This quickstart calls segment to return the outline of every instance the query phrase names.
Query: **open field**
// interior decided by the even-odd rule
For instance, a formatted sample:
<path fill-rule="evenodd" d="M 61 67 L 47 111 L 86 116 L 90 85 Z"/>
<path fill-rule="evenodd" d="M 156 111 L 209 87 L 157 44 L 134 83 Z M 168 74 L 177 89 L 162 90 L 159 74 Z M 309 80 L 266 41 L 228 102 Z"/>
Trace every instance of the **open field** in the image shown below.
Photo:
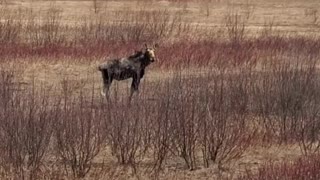
<path fill-rule="evenodd" d="M 291 179 L 319 179 L 320 126 L 320 75 L 319 71 L 320 49 L 320 3 L 315 0 L 256 0 L 225 1 L 217 0 L 168 0 L 164 1 L 130 0 L 73 0 L 55 1 L 33 0 L 0 0 L 0 179 Z M 97 66 L 108 58 L 129 56 L 146 44 L 160 44 L 156 51 L 157 61 L 148 66 L 138 94 L 134 95 L 132 102 L 128 102 L 131 80 L 113 82 L 110 92 L 111 103 L 101 96 L 102 78 Z"/>
<path fill-rule="evenodd" d="M 23 1 L 16 0 L 8 2 L 9 9 L 30 8 L 36 11 L 45 11 L 53 7 L 57 8 L 61 10 L 63 23 L 74 25 L 80 22 L 77 21 L 93 14 L 102 14 L 112 21 L 122 20 L 118 13 L 127 13 L 132 15 L 141 11 L 166 11 L 170 14 L 182 14 L 185 21 L 192 24 L 211 28 L 215 28 L 220 26 L 224 26 L 224 19 L 227 14 L 232 12 L 236 12 L 245 16 L 248 18 L 248 28 L 254 31 L 258 30 L 267 23 L 272 22 L 280 30 L 286 32 L 306 33 L 313 32 L 319 32 L 313 28 L 319 24 L 319 10 L 320 6 L 318 2 L 314 0 L 306 0 L 308 1 L 298 0 L 293 1 L 283 0 L 278 1 L 272 0 L 259 0 L 255 1 L 249 0 L 231 1 L 212 0 L 198 1 L 193 0 L 181 1 L 146 1 L 142 0 L 136 1 L 127 1 L 123 0 L 117 1 L 96 1 L 96 7 L 93 0 L 73 0 L 51 1 L 43 1 L 39 0 L 31 1 Z"/>

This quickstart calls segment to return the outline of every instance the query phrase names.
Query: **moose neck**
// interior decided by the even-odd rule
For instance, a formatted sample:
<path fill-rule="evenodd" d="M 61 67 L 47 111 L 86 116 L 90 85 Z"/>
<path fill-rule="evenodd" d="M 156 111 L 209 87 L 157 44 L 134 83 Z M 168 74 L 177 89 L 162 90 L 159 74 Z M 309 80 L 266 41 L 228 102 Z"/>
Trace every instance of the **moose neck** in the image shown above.
<path fill-rule="evenodd" d="M 148 66 L 151 62 L 149 56 L 148 58 L 145 54 L 139 57 L 139 61 L 141 62 L 141 67 L 144 68 Z"/>
<path fill-rule="evenodd" d="M 148 66 L 151 62 L 150 58 L 144 53 L 140 52 L 137 52 L 137 53 L 128 57 L 129 60 L 135 63 L 139 63 L 143 69 Z"/>

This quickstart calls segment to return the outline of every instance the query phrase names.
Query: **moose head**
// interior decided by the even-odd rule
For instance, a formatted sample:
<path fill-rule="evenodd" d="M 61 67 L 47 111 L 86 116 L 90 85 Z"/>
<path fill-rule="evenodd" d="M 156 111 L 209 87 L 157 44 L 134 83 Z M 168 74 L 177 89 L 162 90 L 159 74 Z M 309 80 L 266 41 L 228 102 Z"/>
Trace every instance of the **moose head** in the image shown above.
<path fill-rule="evenodd" d="M 145 48 L 143 52 L 144 52 L 146 58 L 151 62 L 157 61 L 156 60 L 155 51 L 158 46 L 156 43 L 153 47 L 148 47 L 147 43 L 146 45 L 145 43 Z"/>

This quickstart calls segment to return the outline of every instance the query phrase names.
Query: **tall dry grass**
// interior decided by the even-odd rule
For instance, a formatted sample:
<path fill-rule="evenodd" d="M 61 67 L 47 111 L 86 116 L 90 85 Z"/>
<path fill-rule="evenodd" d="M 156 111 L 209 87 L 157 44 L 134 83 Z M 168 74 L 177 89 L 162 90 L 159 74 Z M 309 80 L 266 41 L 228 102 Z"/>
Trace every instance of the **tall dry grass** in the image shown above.
<path fill-rule="evenodd" d="M 198 38 L 185 38 L 189 33 L 193 33 L 195 29 L 182 22 L 180 15 L 172 16 L 166 11 L 140 12 L 136 14 L 119 14 L 120 22 L 109 22 L 101 16 L 93 20 L 85 20 L 76 26 L 61 24 L 59 9 L 51 8 L 40 22 L 30 11 L 27 19 L 6 15 L 0 23 L 0 56 L 4 59 L 26 58 L 40 56 L 44 61 L 68 56 L 74 59 L 81 57 L 90 59 L 105 56 L 118 56 L 127 54 L 144 42 L 158 41 L 163 42 L 157 52 L 159 60 L 155 65 L 159 68 L 174 69 L 174 73 L 167 79 L 156 82 L 145 81 L 140 93 L 129 106 L 122 89 L 116 89 L 111 104 L 96 94 L 95 84 L 88 80 L 84 82 L 93 86 L 90 90 L 73 87 L 71 81 L 67 79 L 49 89 L 43 85 L 32 83 L 26 85 L 18 81 L 21 75 L 15 69 L 0 65 L 0 96 L 0 121 L 1 126 L 0 137 L 1 142 L 0 151 L 0 177 L 5 178 L 31 179 L 40 178 L 80 178 L 97 176 L 96 169 L 103 171 L 106 164 L 114 162 L 121 166 L 132 167 L 136 174 L 142 169 L 157 175 L 170 165 L 186 169 L 193 170 L 232 163 L 243 156 L 249 147 L 260 143 L 281 144 L 298 143 L 303 153 L 308 155 L 319 152 L 319 81 L 318 66 L 320 42 L 319 38 L 273 34 L 272 27 L 267 27 L 259 37 L 249 37 L 246 33 L 246 25 L 238 15 L 227 18 L 225 39 L 200 34 Z M 183 76 L 183 69 L 199 68 L 199 73 L 188 72 Z"/>

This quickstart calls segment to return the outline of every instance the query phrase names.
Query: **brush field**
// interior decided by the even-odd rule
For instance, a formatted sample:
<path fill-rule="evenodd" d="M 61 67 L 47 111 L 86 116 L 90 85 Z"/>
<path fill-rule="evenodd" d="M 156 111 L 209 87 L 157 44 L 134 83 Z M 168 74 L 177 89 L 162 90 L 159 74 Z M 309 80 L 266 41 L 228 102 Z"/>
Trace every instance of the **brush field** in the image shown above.
<path fill-rule="evenodd" d="M 236 179 L 319 179 L 320 125 L 320 75 L 319 71 L 320 49 L 320 3 L 315 0 L 241 0 L 237 1 L 227 0 L 72 0 L 51 1 L 39 0 L 0 0 L 0 179 Z M 129 56 L 146 44 L 160 44 L 156 51 L 157 61 L 148 66 L 140 87 L 139 94 L 135 94 L 132 103 L 128 103 L 131 80 L 113 82 L 110 92 L 111 103 L 99 94 L 102 88 L 102 77 L 97 68 L 99 64 L 110 58 Z"/>

